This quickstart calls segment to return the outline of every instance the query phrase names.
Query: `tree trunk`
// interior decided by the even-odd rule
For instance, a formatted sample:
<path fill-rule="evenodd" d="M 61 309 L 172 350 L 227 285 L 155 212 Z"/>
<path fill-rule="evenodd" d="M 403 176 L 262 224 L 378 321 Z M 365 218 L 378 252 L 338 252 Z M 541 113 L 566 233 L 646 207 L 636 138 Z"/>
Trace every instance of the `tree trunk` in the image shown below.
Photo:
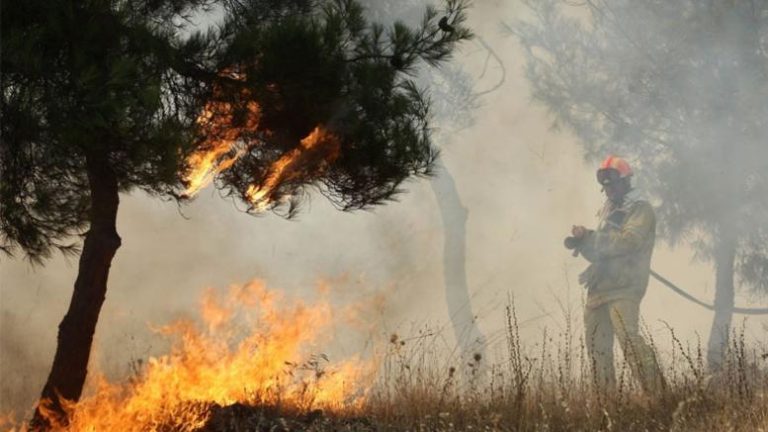
<path fill-rule="evenodd" d="M 432 179 L 431 184 L 437 199 L 443 223 L 445 235 L 443 264 L 446 301 L 455 336 L 464 362 L 468 361 L 476 363 L 480 363 L 475 359 L 485 359 L 485 338 L 479 329 L 473 312 L 466 274 L 466 222 L 468 215 L 468 211 L 462 204 L 453 179 L 448 170 L 441 166 L 437 176 Z"/>
<path fill-rule="evenodd" d="M 716 244 L 715 255 L 716 277 L 714 306 L 715 311 L 708 344 L 707 359 L 710 371 L 717 371 L 721 369 L 726 348 L 728 344 L 734 305 L 734 266 L 736 247 L 736 239 L 734 234 L 721 232 Z"/>
<path fill-rule="evenodd" d="M 59 327 L 56 353 L 53 364 L 31 424 L 33 429 L 46 430 L 54 426 L 68 424 L 66 405 L 78 401 L 84 385 L 94 333 L 100 311 L 105 298 L 109 271 L 112 260 L 121 243 L 116 227 L 116 218 L 119 202 L 117 178 L 109 165 L 106 156 L 89 154 L 86 159 L 91 201 L 89 230 L 86 235 L 79 263 L 78 274 L 69 308 Z"/>

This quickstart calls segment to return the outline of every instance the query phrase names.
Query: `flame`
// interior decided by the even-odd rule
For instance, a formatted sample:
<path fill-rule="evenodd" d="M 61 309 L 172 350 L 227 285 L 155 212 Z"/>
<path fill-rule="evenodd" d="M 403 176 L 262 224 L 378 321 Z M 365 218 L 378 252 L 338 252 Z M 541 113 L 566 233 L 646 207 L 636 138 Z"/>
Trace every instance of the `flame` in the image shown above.
<path fill-rule="evenodd" d="M 141 374 L 121 383 L 111 383 L 102 377 L 97 377 L 94 393 L 80 401 L 76 407 L 68 406 L 70 425 L 56 430 L 79 431 L 141 430 L 194 430 L 205 425 L 209 419 L 213 403 L 223 406 L 235 403 L 268 404 L 305 409 L 319 408 L 330 411 L 352 410 L 361 407 L 375 378 L 376 366 L 373 360 L 366 361 L 357 357 L 335 364 L 323 362 L 326 357 L 310 355 L 325 338 L 338 319 L 346 319 L 343 314 L 333 313 L 329 301 L 321 300 L 311 306 L 301 301 L 286 299 L 277 292 L 268 290 L 263 282 L 256 280 L 244 285 L 233 286 L 224 299 L 213 290 L 206 291 L 201 300 L 202 325 L 190 319 L 182 319 L 162 327 L 158 331 L 174 339 L 175 343 L 168 354 L 150 359 Z"/>
<path fill-rule="evenodd" d="M 267 179 L 261 186 L 251 185 L 246 192 L 247 197 L 257 211 L 266 210 L 272 203 L 271 196 L 279 185 L 293 177 L 299 170 L 291 168 L 298 165 L 303 156 L 308 155 L 314 149 L 318 149 L 321 144 L 329 144 L 329 149 L 321 162 L 326 163 L 332 162 L 338 156 L 338 144 L 334 136 L 323 127 L 317 126 L 309 135 L 300 141 L 300 145 L 285 154 L 275 161 L 269 169 Z M 322 169 L 322 166 L 316 166 L 315 169 Z"/>
<path fill-rule="evenodd" d="M 246 104 L 245 120 L 241 126 L 233 126 L 235 110 L 231 103 L 215 100 L 220 92 L 220 88 L 214 87 L 213 100 L 207 103 L 196 121 L 206 137 L 197 150 L 186 159 L 190 169 L 184 179 L 186 185 L 185 196 L 192 197 L 211 183 L 218 174 L 230 168 L 236 161 L 251 149 L 243 145 L 240 139 L 244 132 L 256 131 L 259 125 L 261 116 L 261 107 L 253 100 Z M 266 180 L 262 185 L 250 185 L 245 193 L 246 199 L 250 201 L 256 211 L 264 211 L 273 204 L 271 197 L 276 189 L 285 181 L 291 179 L 304 169 L 320 170 L 328 163 L 334 161 L 338 154 L 338 140 L 322 126 L 317 126 L 308 136 L 301 140 L 299 146 L 283 155 L 268 168 Z M 304 155 L 311 154 L 311 150 L 319 148 L 323 144 L 331 144 L 329 150 L 319 165 L 297 168 Z M 226 70 L 220 74 L 236 80 L 244 81 L 244 75 Z M 243 90 L 245 99 L 250 99 L 251 95 L 247 90 Z"/>
<path fill-rule="evenodd" d="M 256 130 L 259 124 L 261 113 L 260 107 L 253 99 L 245 105 L 245 120 L 242 125 L 238 127 L 232 126 L 235 110 L 232 103 L 216 100 L 221 91 L 217 86 L 213 88 L 213 100 L 207 102 L 202 112 L 196 120 L 206 139 L 199 145 L 199 149 L 190 155 L 187 162 L 191 169 L 184 179 L 187 186 L 184 195 L 191 197 L 211 183 L 217 174 L 231 167 L 240 157 L 246 153 L 246 149 L 237 147 L 239 139 L 243 132 Z M 244 75 L 225 70 L 220 75 L 237 80 L 244 81 Z M 245 97 L 249 96 L 248 92 L 244 89 Z"/>

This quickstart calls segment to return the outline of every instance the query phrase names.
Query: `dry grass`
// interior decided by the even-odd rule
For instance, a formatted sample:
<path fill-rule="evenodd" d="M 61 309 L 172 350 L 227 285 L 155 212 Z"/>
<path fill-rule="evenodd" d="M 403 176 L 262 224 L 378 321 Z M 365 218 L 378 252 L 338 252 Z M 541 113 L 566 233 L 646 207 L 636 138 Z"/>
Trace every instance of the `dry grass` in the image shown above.
<path fill-rule="evenodd" d="M 589 366 L 583 339 L 575 336 L 569 325 L 556 343 L 545 334 L 536 352 L 527 352 L 521 341 L 514 308 L 507 309 L 506 359 L 503 364 L 486 366 L 474 359 L 459 369 L 424 354 L 424 344 L 407 347 L 394 341 L 382 379 L 360 414 L 372 420 L 376 430 L 448 431 L 453 430 L 578 431 L 768 431 L 768 361 L 764 347 L 747 347 L 743 332 L 734 332 L 721 372 L 712 375 L 706 369 L 700 344 L 690 347 L 684 345 L 670 328 L 669 334 L 673 344 L 662 367 L 667 383 L 665 389 L 657 394 L 644 394 L 632 377 L 625 361 L 617 367 L 618 389 L 610 393 L 597 391 L 590 379 Z"/>
<path fill-rule="evenodd" d="M 484 359 L 475 357 L 458 365 L 458 358 L 448 359 L 437 347 L 441 343 L 439 334 L 427 330 L 405 340 L 393 334 L 380 379 L 364 405 L 358 411 L 332 415 L 309 409 L 303 412 L 287 409 L 230 407 L 218 410 L 217 420 L 210 422 L 205 431 L 267 430 L 346 431 L 721 431 L 768 431 L 768 359 L 765 346 L 748 347 L 743 332 L 734 332 L 722 370 L 715 375 L 707 371 L 700 343 L 687 347 L 670 328 L 668 332 L 672 343 L 663 365 L 667 387 L 657 394 L 644 394 L 630 374 L 625 360 L 617 367 L 617 390 L 610 393 L 596 391 L 591 379 L 584 341 L 567 324 L 563 333 L 552 337 L 545 334 L 535 350 L 527 351 L 521 340 L 514 309 L 508 307 L 507 317 L 505 362 L 487 366 Z"/>
<path fill-rule="evenodd" d="M 323 413 L 309 402 L 301 407 L 264 405 L 258 398 L 224 407 L 203 403 L 198 408 L 210 419 L 200 431 L 454 431 L 768 431 L 768 346 L 747 346 L 743 331 L 734 333 L 721 371 L 714 375 L 706 370 L 700 342 L 688 347 L 671 328 L 667 330 L 673 346 L 664 349 L 663 370 L 667 385 L 659 394 L 644 394 L 630 374 L 625 360 L 617 368 L 617 389 L 610 393 L 596 391 L 592 381 L 584 341 L 568 323 L 560 335 L 544 334 L 540 343 L 529 348 L 522 342 L 513 306 L 508 307 L 503 362 L 487 365 L 487 360 L 476 356 L 468 360 L 447 357 L 437 346 L 444 343 L 439 333 L 425 331 L 406 339 L 392 335 L 379 379 L 364 404 L 353 412 Z M 164 431 L 189 431 L 181 417 L 168 413 L 168 422 L 155 428 Z M 316 367 L 307 372 L 317 374 Z"/>

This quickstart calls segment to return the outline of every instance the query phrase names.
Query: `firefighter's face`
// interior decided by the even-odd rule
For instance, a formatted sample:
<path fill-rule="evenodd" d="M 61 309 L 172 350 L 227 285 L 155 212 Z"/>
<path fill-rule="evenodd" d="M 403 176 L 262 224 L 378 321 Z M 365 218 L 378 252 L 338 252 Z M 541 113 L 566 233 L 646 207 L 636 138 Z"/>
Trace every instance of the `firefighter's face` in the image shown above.
<path fill-rule="evenodd" d="M 618 202 L 622 201 L 624 197 L 629 191 L 629 186 L 627 181 L 621 180 L 617 180 L 603 185 L 603 190 L 606 196 L 610 201 L 614 202 Z"/>

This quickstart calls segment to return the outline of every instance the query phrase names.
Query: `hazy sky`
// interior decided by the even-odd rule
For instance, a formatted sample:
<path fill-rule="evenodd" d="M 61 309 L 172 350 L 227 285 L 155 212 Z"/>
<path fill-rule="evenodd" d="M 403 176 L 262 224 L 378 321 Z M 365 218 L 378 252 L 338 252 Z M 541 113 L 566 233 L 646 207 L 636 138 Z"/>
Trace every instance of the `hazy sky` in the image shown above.
<path fill-rule="evenodd" d="M 163 344 L 152 338 L 147 323 L 161 323 L 193 312 L 203 288 L 225 289 L 230 284 L 261 278 L 274 288 L 301 295 L 311 293 L 317 280 L 330 279 L 336 302 L 385 292 L 387 327 L 381 330 L 382 338 L 394 330 L 404 334 L 426 323 L 436 328 L 447 323 L 441 264 L 443 233 L 435 198 L 427 180 L 409 180 L 399 201 L 368 212 L 340 213 L 317 194 L 294 222 L 269 214 L 255 218 L 239 212 L 234 204 L 209 188 L 184 209 L 137 193 L 122 198 L 117 228 L 123 240 L 112 265 L 109 288 L 97 331 L 97 357 L 104 371 L 126 371 L 128 361 L 162 350 Z M 471 12 L 470 26 L 501 55 L 508 73 L 504 86 L 483 98 L 474 126 L 455 134 L 443 149 L 444 164 L 452 172 L 469 215 L 467 223 L 467 271 L 476 313 L 482 330 L 494 340 L 502 333 L 504 303 L 513 295 L 525 339 L 531 343 L 539 338 L 544 327 L 557 331 L 563 328 L 564 309 L 571 309 L 580 327 L 582 291 L 575 278 L 586 265 L 561 247 L 572 223 L 592 226 L 603 199 L 594 178 L 594 167 L 585 165 L 577 142 L 565 131 L 553 132 L 544 109 L 531 103 L 522 67 L 523 57 L 514 39 L 500 31 L 500 18 L 513 19 L 521 8 L 510 1 L 479 0 Z M 0 259 L 0 412 L 21 401 L 31 404 L 41 388 L 53 357 L 57 326 L 67 308 L 77 269 L 77 260 L 57 257 L 36 268 L 21 260 Z M 641 309 L 648 328 L 662 346 L 670 341 L 661 319 L 669 323 L 685 340 L 707 339 L 712 314 L 652 281 Z M 714 273 L 711 266 L 693 263 L 688 250 L 670 251 L 661 244 L 654 255 L 653 268 L 710 303 L 714 292 Z M 477 43 L 469 42 L 456 57 L 476 77 L 482 72 L 485 53 Z M 768 318 L 752 317 L 745 322 L 748 340 L 765 341 Z M 501 72 L 493 63 L 477 85 L 478 91 L 494 85 Z M 737 305 L 750 305 L 749 298 L 737 294 Z"/>

